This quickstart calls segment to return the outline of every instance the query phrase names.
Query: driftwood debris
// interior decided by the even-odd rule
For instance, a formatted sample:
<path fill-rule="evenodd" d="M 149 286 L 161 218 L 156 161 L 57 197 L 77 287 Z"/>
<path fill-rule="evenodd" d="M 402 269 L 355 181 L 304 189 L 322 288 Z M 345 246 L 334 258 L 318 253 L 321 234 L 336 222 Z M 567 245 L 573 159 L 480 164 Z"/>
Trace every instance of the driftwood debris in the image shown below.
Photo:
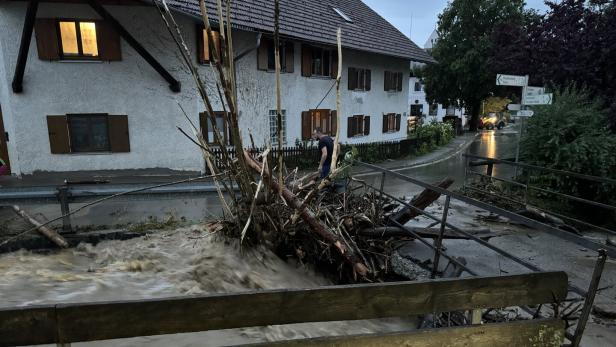
<path fill-rule="evenodd" d="M 421 210 L 423 210 L 430 205 L 439 198 L 441 194 L 430 189 L 426 189 L 420 193 L 420 194 L 413 198 L 409 204 Z M 391 219 L 403 225 L 404 225 L 411 220 L 420 215 L 420 213 L 414 209 L 408 207 L 403 209 L 393 216 Z M 439 183 L 435 185 L 441 188 L 446 189 L 453 184 L 454 180 L 450 178 L 446 178 Z M 389 225 L 395 225 L 392 221 Z"/>
<path fill-rule="evenodd" d="M 40 234 L 46 237 L 59 247 L 64 248 L 68 248 L 69 245 L 67 241 L 55 231 L 47 227 L 42 225 L 41 223 L 21 209 L 17 206 L 13 204 L 12 208 L 15 212 L 28 222 L 37 228 Z"/>

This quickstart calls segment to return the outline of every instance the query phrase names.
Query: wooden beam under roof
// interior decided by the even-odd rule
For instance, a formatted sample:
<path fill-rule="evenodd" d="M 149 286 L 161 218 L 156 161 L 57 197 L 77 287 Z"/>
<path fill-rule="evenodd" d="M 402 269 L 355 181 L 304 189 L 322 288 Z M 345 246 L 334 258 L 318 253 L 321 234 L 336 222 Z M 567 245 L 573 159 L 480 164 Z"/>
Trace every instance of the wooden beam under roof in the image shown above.
<path fill-rule="evenodd" d="M 14 93 L 21 93 L 23 90 L 23 78 L 28 56 L 36 15 L 38 8 L 39 0 L 29 0 L 23 27 L 19 51 L 14 76 L 12 83 L 12 88 Z"/>

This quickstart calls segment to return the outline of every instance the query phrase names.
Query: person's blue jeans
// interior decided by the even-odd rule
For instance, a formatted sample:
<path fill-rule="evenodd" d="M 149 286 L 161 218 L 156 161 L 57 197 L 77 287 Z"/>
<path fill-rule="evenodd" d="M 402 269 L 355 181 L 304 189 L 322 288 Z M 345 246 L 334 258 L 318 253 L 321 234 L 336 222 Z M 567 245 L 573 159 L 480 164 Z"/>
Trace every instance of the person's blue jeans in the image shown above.
<path fill-rule="evenodd" d="M 322 179 L 328 176 L 330 171 L 330 165 L 323 165 L 321 174 L 320 178 Z"/>

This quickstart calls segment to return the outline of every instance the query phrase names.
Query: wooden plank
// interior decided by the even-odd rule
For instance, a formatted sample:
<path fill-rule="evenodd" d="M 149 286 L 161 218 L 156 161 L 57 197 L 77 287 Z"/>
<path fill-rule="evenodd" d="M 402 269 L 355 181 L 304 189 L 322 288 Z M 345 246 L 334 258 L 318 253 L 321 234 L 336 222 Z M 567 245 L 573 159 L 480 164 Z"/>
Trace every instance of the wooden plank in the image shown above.
<path fill-rule="evenodd" d="M 423 282 L 412 282 L 342 286 L 312 289 L 265 291 L 249 293 L 116 302 L 57 305 L 57 312 L 60 342 L 72 342 L 200 331 L 306 322 L 349 320 L 413 315 L 426 313 L 473 309 L 481 307 L 504 307 L 516 305 L 531 305 L 563 300 L 567 292 L 567 275 L 563 272 L 548 272 L 484 278 L 447 279 Z"/>
<path fill-rule="evenodd" d="M 557 319 L 548 320 L 534 320 L 461 327 L 421 330 L 406 332 L 382 334 L 371 334 L 294 340 L 246 345 L 241 346 L 268 346 L 287 347 L 301 346 L 318 347 L 322 346 L 351 347 L 369 347 L 392 346 L 419 347 L 439 347 L 443 346 L 452 347 L 499 347 L 548 346 L 559 347 L 564 341 L 564 321 Z"/>
<path fill-rule="evenodd" d="M 0 309 L 0 346 L 15 346 L 32 345 L 48 343 L 54 343 L 56 340 L 55 307 L 51 304 L 46 306 L 31 306 L 19 308 L 4 309 Z"/>

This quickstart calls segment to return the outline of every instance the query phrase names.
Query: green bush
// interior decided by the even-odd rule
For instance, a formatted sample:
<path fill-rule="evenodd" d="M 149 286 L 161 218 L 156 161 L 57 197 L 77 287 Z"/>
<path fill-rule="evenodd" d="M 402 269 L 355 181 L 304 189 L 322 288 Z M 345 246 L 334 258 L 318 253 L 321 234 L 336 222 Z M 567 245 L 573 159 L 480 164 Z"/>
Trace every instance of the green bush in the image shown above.
<path fill-rule="evenodd" d="M 420 148 L 427 140 L 429 142 L 428 151 L 433 150 L 436 146 L 440 146 L 448 144 L 454 137 L 454 129 L 450 123 L 442 123 L 434 121 L 417 127 L 414 134 L 409 135 L 409 137 L 416 138 L 421 142 Z"/>
<path fill-rule="evenodd" d="M 554 104 L 535 108 L 535 116 L 531 117 L 524 131 L 520 149 L 523 162 L 540 166 L 596 176 L 616 178 L 616 135 L 610 133 L 607 127 L 607 117 L 598 100 L 593 98 L 587 90 L 572 86 L 555 93 Z M 616 201 L 616 189 L 614 185 L 596 183 L 561 175 L 545 174 L 538 176 L 538 172 L 532 172 L 532 182 L 560 192 L 596 201 L 611 203 Z"/>

